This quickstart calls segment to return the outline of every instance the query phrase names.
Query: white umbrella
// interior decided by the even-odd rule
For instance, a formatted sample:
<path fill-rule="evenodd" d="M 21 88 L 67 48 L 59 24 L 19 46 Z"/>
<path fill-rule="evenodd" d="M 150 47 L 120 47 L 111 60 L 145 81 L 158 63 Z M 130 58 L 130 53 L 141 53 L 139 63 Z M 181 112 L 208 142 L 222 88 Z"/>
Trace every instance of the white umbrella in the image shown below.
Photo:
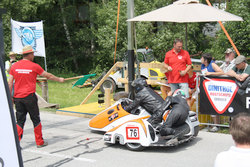
<path fill-rule="evenodd" d="M 155 10 L 127 20 L 128 21 L 144 21 L 165 22 L 175 22 L 179 23 L 198 22 L 208 22 L 227 21 L 242 21 L 244 20 L 240 17 L 235 15 L 215 8 L 210 6 L 199 3 L 199 1 L 195 0 L 179 0 L 170 5 Z M 187 26 L 186 28 L 186 46 L 187 44 Z"/>
<path fill-rule="evenodd" d="M 240 17 L 224 11 L 211 7 L 207 5 L 202 4 L 197 1 L 191 0 L 187 0 L 185 1 L 181 0 L 172 4 L 141 15 L 128 20 L 126 21 L 147 21 L 168 22 L 176 22 L 180 23 L 197 22 L 208 22 L 227 21 L 242 21 L 244 20 Z"/>

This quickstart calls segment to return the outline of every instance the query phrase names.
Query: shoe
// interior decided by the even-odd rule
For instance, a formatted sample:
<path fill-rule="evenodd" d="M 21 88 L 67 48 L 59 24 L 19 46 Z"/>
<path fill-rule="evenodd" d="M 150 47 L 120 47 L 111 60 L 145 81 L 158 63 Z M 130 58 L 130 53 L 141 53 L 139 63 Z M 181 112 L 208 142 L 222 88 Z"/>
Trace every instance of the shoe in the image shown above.
<path fill-rule="evenodd" d="M 160 135 L 159 140 L 161 139 L 162 140 L 169 140 L 174 139 L 175 136 L 173 135 L 170 135 L 166 136 L 161 136 Z"/>
<path fill-rule="evenodd" d="M 216 132 L 220 129 L 218 127 L 214 126 L 214 127 L 210 129 L 210 132 Z"/>
<path fill-rule="evenodd" d="M 176 138 L 172 138 L 174 139 L 170 139 L 170 140 L 165 143 L 172 146 L 178 145 L 178 139 Z"/>
<path fill-rule="evenodd" d="M 41 148 L 47 146 L 48 144 L 48 142 L 44 141 L 44 144 L 40 145 L 37 145 L 37 148 Z"/>

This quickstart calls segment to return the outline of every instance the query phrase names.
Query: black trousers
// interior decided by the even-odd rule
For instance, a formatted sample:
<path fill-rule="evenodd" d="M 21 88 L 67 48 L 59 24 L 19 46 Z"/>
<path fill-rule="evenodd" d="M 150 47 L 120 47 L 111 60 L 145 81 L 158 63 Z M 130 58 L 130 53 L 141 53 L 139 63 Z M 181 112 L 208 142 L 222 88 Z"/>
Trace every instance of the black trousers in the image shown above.
<path fill-rule="evenodd" d="M 188 116 L 188 110 L 187 112 L 186 108 L 182 107 L 182 105 L 177 105 L 172 108 L 172 110 L 168 116 L 166 120 L 160 128 L 160 134 L 163 136 L 171 135 L 174 134 L 174 129 L 171 127 L 179 126 L 185 123 L 186 120 Z"/>
<path fill-rule="evenodd" d="M 36 93 L 33 93 L 24 98 L 14 98 L 14 101 L 16 109 L 16 114 L 17 124 L 23 129 L 26 120 L 26 116 L 28 112 L 33 123 L 33 126 L 36 127 L 40 122 L 40 115 L 38 105 L 38 100 L 36 95 L 34 94 Z"/>
<path fill-rule="evenodd" d="M 178 126 L 184 124 L 188 116 L 188 111 L 184 110 L 186 109 L 184 108 L 180 105 L 176 106 L 178 107 L 173 107 L 172 110 L 168 116 L 166 120 L 166 122 L 164 122 L 164 126 L 170 128 L 174 126 Z"/>

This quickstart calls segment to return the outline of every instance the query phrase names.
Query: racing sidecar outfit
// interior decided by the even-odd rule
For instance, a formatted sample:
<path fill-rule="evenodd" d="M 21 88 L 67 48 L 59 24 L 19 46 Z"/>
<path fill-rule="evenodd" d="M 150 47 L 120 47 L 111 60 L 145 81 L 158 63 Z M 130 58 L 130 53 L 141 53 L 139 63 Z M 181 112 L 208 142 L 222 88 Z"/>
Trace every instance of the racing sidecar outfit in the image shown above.
<path fill-rule="evenodd" d="M 188 116 L 189 111 L 189 107 L 186 100 L 181 94 L 174 96 L 168 96 L 168 99 L 166 99 L 170 104 L 168 108 L 169 109 L 171 110 L 167 117 L 165 122 L 163 124 L 159 129 L 160 134 L 161 136 L 165 136 L 174 134 L 175 131 L 174 131 L 173 127 L 176 127 L 181 125 L 184 124 Z"/>

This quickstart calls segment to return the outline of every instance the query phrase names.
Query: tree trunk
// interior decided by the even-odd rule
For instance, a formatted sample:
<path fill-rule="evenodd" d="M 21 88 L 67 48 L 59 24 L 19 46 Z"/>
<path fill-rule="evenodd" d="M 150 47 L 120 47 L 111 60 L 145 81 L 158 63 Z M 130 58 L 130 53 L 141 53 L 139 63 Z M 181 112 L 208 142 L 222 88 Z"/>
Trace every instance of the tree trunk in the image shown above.
<path fill-rule="evenodd" d="M 75 66 L 75 69 L 78 70 L 79 68 L 79 66 L 75 56 L 74 51 L 73 45 L 71 41 L 70 35 L 67 24 L 66 25 L 66 20 L 64 14 L 64 9 L 62 3 L 60 3 L 60 6 L 62 18 L 63 25 L 65 32 L 68 43 L 71 51 L 71 55 L 73 58 L 73 62 Z"/>

